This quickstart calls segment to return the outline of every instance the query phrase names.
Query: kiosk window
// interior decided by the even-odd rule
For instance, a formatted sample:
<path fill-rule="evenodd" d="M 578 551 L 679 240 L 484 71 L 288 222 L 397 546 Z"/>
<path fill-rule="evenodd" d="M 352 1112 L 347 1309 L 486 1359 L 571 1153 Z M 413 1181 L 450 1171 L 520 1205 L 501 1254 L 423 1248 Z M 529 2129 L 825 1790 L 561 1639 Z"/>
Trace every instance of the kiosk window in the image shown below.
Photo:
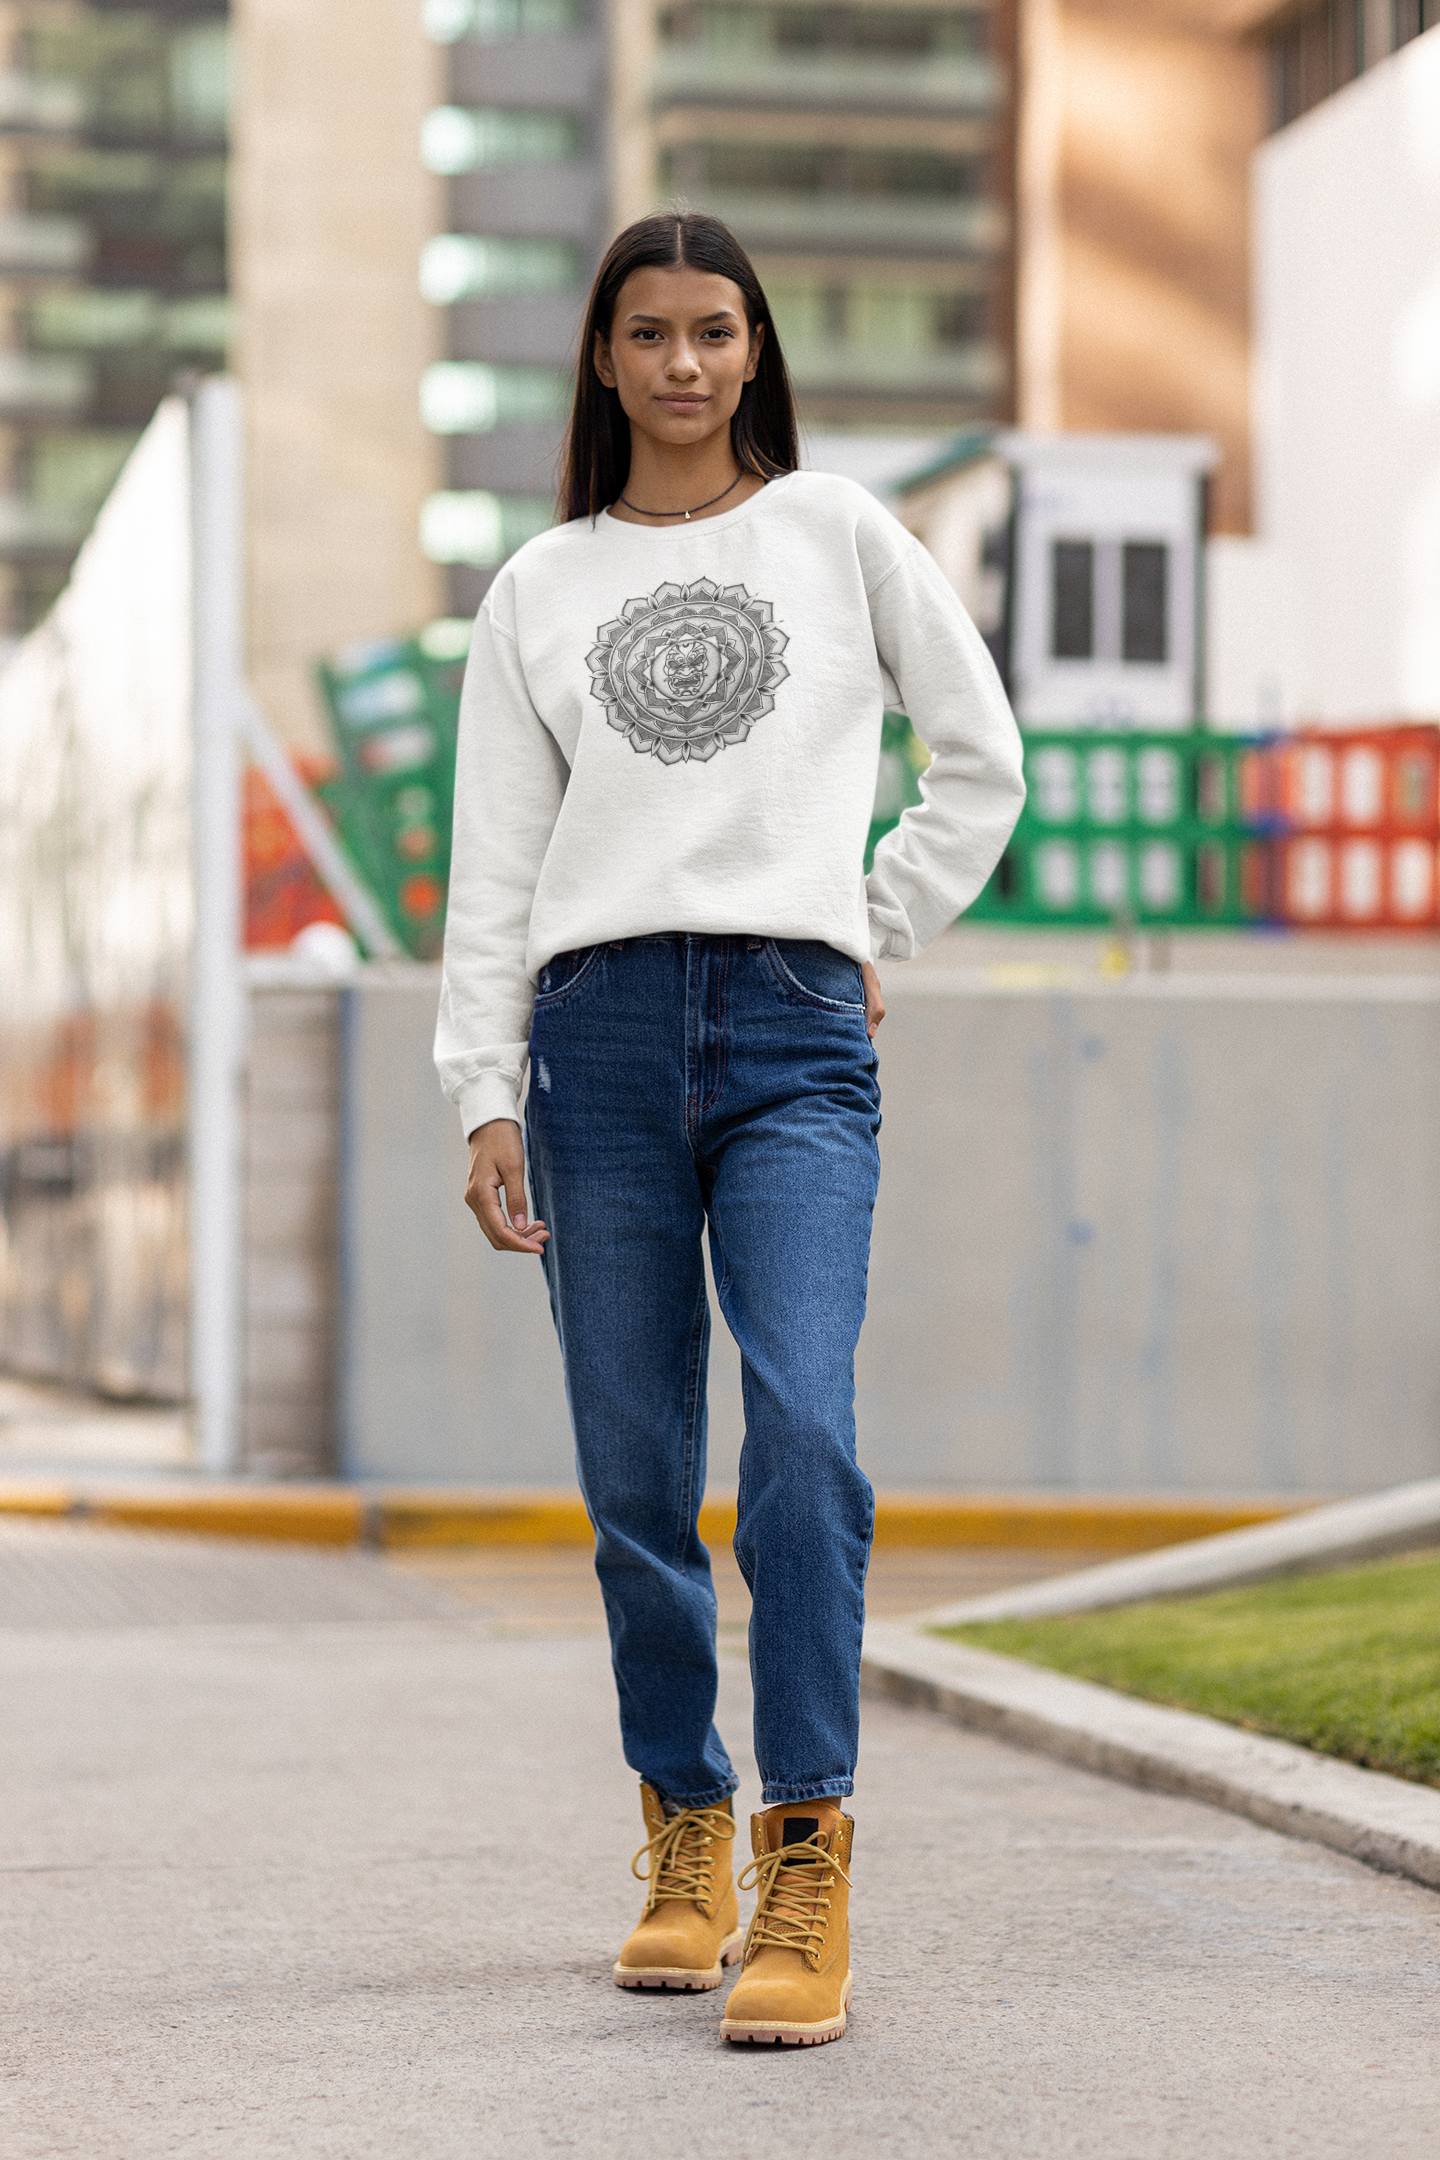
<path fill-rule="evenodd" d="M 1167 611 L 1168 547 L 1162 543 L 1126 542 L 1122 551 L 1122 657 L 1125 662 L 1163 664 L 1168 660 Z"/>
<path fill-rule="evenodd" d="M 1052 543 L 1052 575 L 1051 656 L 1056 659 L 1087 660 L 1094 656 L 1094 546 L 1090 541 L 1057 540 Z"/>

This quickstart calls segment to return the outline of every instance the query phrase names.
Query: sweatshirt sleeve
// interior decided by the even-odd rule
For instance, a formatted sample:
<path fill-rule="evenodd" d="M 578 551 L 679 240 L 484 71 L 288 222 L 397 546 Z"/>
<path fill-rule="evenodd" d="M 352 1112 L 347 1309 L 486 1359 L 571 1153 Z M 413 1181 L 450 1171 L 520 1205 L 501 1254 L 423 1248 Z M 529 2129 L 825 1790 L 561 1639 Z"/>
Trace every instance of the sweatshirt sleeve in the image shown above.
<path fill-rule="evenodd" d="M 489 600 L 478 617 L 462 692 L 457 751 L 452 859 L 435 1059 L 444 1092 L 457 1107 L 465 1134 L 496 1118 L 518 1119 L 534 996 L 525 963 L 532 898 L 563 798 L 568 772 L 562 752 L 531 703 L 515 640 L 495 623 Z"/>
<path fill-rule="evenodd" d="M 870 592 L 870 610 L 879 656 L 899 690 L 904 709 L 933 759 L 919 783 L 923 803 L 905 811 L 898 826 L 878 843 L 867 885 L 872 958 L 912 958 L 979 896 L 1002 853 L 1024 803 L 1021 739 L 994 662 L 963 605 L 929 554 L 913 542 Z"/>

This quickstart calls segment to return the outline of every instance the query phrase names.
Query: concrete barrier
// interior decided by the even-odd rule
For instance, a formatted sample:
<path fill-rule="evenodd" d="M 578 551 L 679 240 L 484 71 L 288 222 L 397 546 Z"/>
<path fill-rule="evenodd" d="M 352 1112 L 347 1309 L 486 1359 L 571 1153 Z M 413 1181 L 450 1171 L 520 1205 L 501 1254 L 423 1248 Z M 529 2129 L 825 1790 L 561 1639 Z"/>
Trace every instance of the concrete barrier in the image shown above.
<path fill-rule="evenodd" d="M 894 968 L 886 975 L 884 1172 L 857 1379 L 862 1460 L 880 1488 L 1316 1497 L 1397 1484 L 1440 1474 L 1440 1119 L 1440 984 L 1433 975 L 1286 973 L 1282 950 L 1267 972 L 1134 976 L 1120 983 L 1044 968 Z M 556 1486 L 572 1474 L 560 1369 L 538 1264 L 492 1254 L 463 1207 L 464 1143 L 428 1061 L 438 983 L 426 971 L 346 989 L 341 1462 L 351 1475 L 405 1482 Z M 721 1324 L 711 1360 L 711 1483 L 734 1487 L 741 1430 L 738 1360 Z"/>

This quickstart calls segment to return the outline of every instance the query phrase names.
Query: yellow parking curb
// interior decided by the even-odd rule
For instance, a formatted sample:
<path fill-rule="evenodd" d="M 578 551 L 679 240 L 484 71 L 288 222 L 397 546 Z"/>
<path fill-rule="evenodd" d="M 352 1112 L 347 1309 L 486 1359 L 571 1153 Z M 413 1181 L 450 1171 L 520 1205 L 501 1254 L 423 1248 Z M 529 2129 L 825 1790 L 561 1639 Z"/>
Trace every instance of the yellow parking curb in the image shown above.
<path fill-rule="evenodd" d="M 0 1481 L 0 1514 L 47 1518 L 78 1518 L 132 1527 L 334 1546 L 369 1544 L 388 1548 L 592 1544 L 592 1531 L 578 1495 L 567 1491 L 395 1488 L 373 1491 L 351 1486 L 216 1484 L 119 1488 Z M 897 1494 L 877 1496 L 875 1538 L 879 1546 L 1052 1548 L 1113 1552 L 1141 1551 L 1283 1517 L 1311 1503 L 1280 1499 L 1233 1501 L 1054 1495 Z M 734 1497 L 716 1496 L 702 1505 L 699 1530 L 707 1545 L 725 1545 L 735 1536 L 736 1512 Z"/>
<path fill-rule="evenodd" d="M 32 1517 L 62 1517 L 74 1513 L 74 1495 L 64 1486 L 6 1485 L 0 1493 L 0 1512 Z"/>

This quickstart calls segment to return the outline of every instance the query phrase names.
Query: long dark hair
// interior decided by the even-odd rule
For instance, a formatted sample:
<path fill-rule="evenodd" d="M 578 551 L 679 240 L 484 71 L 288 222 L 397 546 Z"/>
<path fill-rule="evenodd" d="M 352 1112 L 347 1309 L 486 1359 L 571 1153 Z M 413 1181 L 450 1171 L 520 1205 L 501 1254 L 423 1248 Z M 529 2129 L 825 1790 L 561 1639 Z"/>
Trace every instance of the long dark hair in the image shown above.
<path fill-rule="evenodd" d="M 766 298 L 750 259 L 730 229 L 714 216 L 666 211 L 634 222 L 614 240 L 597 273 L 588 305 L 577 358 L 575 397 L 565 451 L 559 505 L 561 521 L 592 517 L 619 498 L 629 471 L 632 434 L 617 391 L 604 386 L 593 368 L 596 338 L 609 339 L 619 294 L 628 276 L 642 268 L 686 266 L 731 280 L 741 291 L 751 332 L 763 324 L 765 333 L 755 377 L 745 385 L 730 427 L 733 450 L 742 470 L 766 479 L 798 468 L 798 426 L 789 378 Z"/>

